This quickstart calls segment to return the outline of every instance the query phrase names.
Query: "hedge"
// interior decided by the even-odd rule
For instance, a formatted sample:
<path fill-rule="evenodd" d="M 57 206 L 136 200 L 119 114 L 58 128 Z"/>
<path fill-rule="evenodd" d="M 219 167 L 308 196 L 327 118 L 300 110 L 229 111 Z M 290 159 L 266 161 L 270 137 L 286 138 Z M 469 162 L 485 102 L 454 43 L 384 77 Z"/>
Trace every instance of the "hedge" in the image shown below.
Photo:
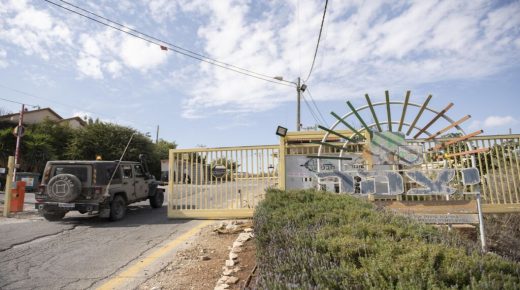
<path fill-rule="evenodd" d="M 462 240 L 456 234 L 444 231 L 374 207 L 371 203 L 355 197 L 310 190 L 289 192 L 269 190 L 264 201 L 257 207 L 254 217 L 257 251 L 258 278 L 255 286 L 260 289 L 518 289 L 520 284 L 520 265 L 492 254 L 481 254 L 477 244 Z"/>

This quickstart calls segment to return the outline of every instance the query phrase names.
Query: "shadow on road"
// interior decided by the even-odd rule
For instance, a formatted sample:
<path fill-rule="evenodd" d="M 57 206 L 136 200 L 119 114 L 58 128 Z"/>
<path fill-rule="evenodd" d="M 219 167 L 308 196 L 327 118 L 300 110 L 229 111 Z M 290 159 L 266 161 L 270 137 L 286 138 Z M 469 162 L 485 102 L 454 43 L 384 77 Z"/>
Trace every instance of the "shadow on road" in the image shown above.
<path fill-rule="evenodd" d="M 167 214 L 167 205 L 163 205 L 161 208 L 153 209 L 147 205 L 132 205 L 128 206 L 125 218 L 119 221 L 111 221 L 107 218 L 102 218 L 96 215 L 80 214 L 76 212 L 71 212 L 66 215 L 63 220 L 55 223 L 70 224 L 79 226 L 96 227 L 137 227 L 145 225 L 177 224 L 182 224 L 187 222 L 190 220 L 180 220 L 168 219 Z"/>

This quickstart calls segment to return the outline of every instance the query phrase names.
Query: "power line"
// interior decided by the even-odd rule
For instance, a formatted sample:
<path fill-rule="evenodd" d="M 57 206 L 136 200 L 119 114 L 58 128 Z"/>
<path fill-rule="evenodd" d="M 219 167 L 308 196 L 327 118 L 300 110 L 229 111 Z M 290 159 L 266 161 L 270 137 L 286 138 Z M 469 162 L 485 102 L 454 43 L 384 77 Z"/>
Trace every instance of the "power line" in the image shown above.
<path fill-rule="evenodd" d="M 47 101 L 51 103 L 57 104 L 71 108 L 71 109 L 80 110 L 79 108 L 65 103 L 60 102 L 50 99 L 34 95 L 23 91 L 0 84 L 0 87 L 2 87 L 9 90 L 37 99 L 39 99 Z M 89 110 L 88 111 L 87 113 L 91 113 L 98 116 L 107 118 L 111 118 L 114 116 L 110 116 Z M 24 104 L 20 102 L 12 101 L 0 98 L 0 99 L 8 101 L 19 104 Z M 27 105 L 33 107 L 41 107 L 38 105 L 32 105 L 24 103 Z M 145 125 L 149 125 L 151 124 L 147 124 Z"/>
<path fill-rule="evenodd" d="M 328 126 L 329 126 L 328 121 L 327 123 L 324 117 L 313 98 L 311 93 L 308 87 L 307 88 L 306 92 L 307 92 L 313 104 L 321 118 L 321 119 L 324 123 L 325 124 Z"/>
<path fill-rule="evenodd" d="M 305 103 L 306 104 L 309 111 L 317 124 L 319 124 L 322 122 L 320 121 L 319 121 L 312 108 L 309 104 L 307 100 L 304 96 L 303 94 L 302 97 Z"/>
<path fill-rule="evenodd" d="M 24 105 L 32 107 L 40 107 L 37 105 L 33 105 L 24 103 L 11 100 L 3 98 L 0 98 L 0 100 L 6 101 L 9 102 L 18 104 L 23 105 Z"/>
<path fill-rule="evenodd" d="M 120 23 L 107 18 L 69 2 L 64 0 L 57 0 L 77 9 L 87 13 L 93 15 L 110 23 L 115 24 L 128 30 L 142 35 L 147 37 L 151 39 L 162 43 L 167 44 L 178 49 L 205 59 L 234 68 L 257 75 L 268 78 L 273 78 L 273 77 L 265 74 L 259 73 L 246 69 L 227 63 L 220 61 L 210 57 L 179 46 L 163 40 L 157 38 L 148 34 L 139 31 Z M 282 80 L 282 82 L 290 82 Z"/>
<path fill-rule="evenodd" d="M 293 87 L 294 85 L 292 82 L 283 80 L 276 80 L 272 77 L 267 75 L 258 73 L 210 58 L 172 44 L 154 37 L 148 35 L 139 31 L 123 25 L 82 8 L 71 4 L 65 1 L 57 0 L 70 6 L 95 16 L 100 19 L 94 18 L 50 0 L 42 0 L 46 2 L 95 22 L 148 42 L 163 48 L 163 47 L 185 56 L 225 69 L 251 77 L 277 84 Z M 98 20 L 101 19 L 108 22 L 108 23 Z M 111 23 L 120 27 L 109 24 Z"/>
<path fill-rule="evenodd" d="M 328 0 L 326 0 L 321 23 L 320 30 L 319 34 L 315 51 L 311 67 L 308 75 L 304 83 L 306 83 L 310 77 L 314 67 L 317 54 L 321 37 L 324 23 L 326 12 L 327 10 Z"/>

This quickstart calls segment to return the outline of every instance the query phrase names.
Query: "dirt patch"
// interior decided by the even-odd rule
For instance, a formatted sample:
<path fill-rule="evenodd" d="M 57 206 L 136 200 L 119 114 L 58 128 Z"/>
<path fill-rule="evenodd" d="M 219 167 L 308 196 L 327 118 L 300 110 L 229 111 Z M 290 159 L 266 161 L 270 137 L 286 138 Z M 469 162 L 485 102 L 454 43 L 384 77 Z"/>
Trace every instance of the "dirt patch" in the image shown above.
<path fill-rule="evenodd" d="M 160 271 L 138 287 L 141 290 L 177 289 L 181 290 L 192 289 L 214 289 L 218 280 L 221 278 L 225 261 L 229 259 L 230 248 L 238 236 L 240 232 L 224 233 L 215 232 L 215 227 L 205 227 L 187 249 L 179 252 L 173 257 L 171 262 Z M 238 255 L 236 268 L 240 270 L 232 275 L 240 279 L 236 284 L 229 285 L 229 289 L 242 289 L 247 279 L 255 265 L 255 255 L 256 253 L 253 240 L 245 241 L 242 251 Z"/>

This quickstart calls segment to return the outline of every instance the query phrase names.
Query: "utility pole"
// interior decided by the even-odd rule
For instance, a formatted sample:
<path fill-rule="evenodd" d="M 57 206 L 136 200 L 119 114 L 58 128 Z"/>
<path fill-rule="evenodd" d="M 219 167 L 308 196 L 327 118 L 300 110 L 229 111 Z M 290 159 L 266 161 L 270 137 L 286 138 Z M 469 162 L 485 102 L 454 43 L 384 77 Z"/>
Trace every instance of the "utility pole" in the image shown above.
<path fill-rule="evenodd" d="M 298 76 L 296 89 L 297 91 L 297 115 L 296 126 L 297 124 L 296 130 L 299 131 L 300 131 L 301 123 L 300 116 L 301 106 L 300 108 L 301 97 L 300 78 Z"/>
<path fill-rule="evenodd" d="M 157 125 L 156 136 L 156 144 L 158 144 L 159 134 L 159 125 Z"/>
<path fill-rule="evenodd" d="M 20 145 L 23 132 L 23 117 L 25 109 L 24 104 L 22 104 L 21 112 L 20 112 L 16 135 L 17 135 L 16 143 L 15 156 L 15 162 L 13 175 L 12 182 L 16 182 L 16 176 L 17 170 L 19 166 L 20 150 Z"/>

